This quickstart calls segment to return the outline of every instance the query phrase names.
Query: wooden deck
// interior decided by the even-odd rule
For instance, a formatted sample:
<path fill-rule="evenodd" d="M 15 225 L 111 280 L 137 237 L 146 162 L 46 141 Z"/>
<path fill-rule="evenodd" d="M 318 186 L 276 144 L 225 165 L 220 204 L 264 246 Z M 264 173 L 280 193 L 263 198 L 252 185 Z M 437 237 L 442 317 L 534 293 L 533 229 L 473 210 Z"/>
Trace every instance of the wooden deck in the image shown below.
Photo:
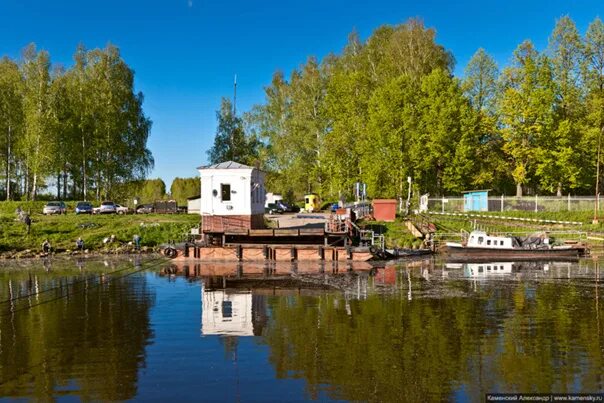
<path fill-rule="evenodd" d="M 302 236 L 300 237 L 309 236 L 315 237 L 317 236 L 325 236 L 325 230 L 322 228 L 284 228 L 280 229 L 243 229 L 231 230 L 224 232 L 224 235 L 231 236 L 267 237 L 281 237 Z"/>

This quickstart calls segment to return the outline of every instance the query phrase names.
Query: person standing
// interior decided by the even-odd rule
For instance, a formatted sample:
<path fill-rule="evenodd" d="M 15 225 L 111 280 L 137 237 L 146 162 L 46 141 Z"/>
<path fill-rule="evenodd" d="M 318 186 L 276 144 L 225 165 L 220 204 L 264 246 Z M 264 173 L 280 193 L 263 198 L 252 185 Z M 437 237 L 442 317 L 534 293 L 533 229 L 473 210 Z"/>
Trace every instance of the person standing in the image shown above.
<path fill-rule="evenodd" d="M 84 249 L 84 242 L 81 237 L 78 237 L 77 241 L 76 239 L 76 247 L 78 251 L 83 251 Z"/>
<path fill-rule="evenodd" d="M 42 244 L 42 249 L 43 253 L 50 253 L 51 249 L 51 245 L 47 238 L 46 238 Z"/>
<path fill-rule="evenodd" d="M 26 214 L 24 218 L 23 217 L 23 222 L 24 222 L 27 228 L 27 235 L 31 234 L 30 233 L 31 225 L 31 220 L 30 216 Z"/>
<path fill-rule="evenodd" d="M 135 250 L 140 250 L 140 245 L 141 239 L 140 235 L 136 234 L 133 237 L 133 241 L 135 248 Z"/>

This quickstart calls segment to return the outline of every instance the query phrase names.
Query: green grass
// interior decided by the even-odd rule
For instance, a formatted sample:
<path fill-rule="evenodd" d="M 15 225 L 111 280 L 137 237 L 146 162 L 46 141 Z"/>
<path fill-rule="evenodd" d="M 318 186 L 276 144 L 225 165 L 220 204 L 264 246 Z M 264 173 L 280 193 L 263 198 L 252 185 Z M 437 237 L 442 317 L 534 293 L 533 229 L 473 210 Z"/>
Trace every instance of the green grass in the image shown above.
<path fill-rule="evenodd" d="M 73 211 L 74 202 L 67 205 L 72 208 L 67 215 L 43 216 L 41 212 L 44 202 L 27 203 L 7 202 L 0 202 L 0 251 L 19 251 L 27 249 L 38 250 L 44 239 L 49 239 L 53 247 L 57 249 L 74 249 L 76 239 L 81 236 L 87 249 L 97 250 L 103 248 L 102 240 L 114 234 L 120 242 L 130 242 L 135 234 L 141 235 L 141 245 L 152 247 L 171 241 L 181 241 L 191 228 L 199 224 L 201 218 L 197 215 L 179 214 L 119 215 L 75 215 Z M 19 204 L 23 210 L 31 210 L 31 233 L 27 236 L 27 229 L 24 223 L 18 220 L 15 214 L 15 210 Z"/>

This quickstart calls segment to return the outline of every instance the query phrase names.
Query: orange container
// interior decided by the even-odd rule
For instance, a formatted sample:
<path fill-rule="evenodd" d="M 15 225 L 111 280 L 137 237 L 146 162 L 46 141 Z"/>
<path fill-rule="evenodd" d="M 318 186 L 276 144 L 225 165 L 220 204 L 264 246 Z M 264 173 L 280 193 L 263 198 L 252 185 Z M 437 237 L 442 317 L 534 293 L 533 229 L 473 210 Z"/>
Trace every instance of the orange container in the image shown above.
<path fill-rule="evenodd" d="M 396 215 L 396 209 L 397 201 L 394 199 L 374 199 L 372 203 L 373 207 L 373 215 L 376 221 L 385 221 L 390 222 L 395 221 Z"/>

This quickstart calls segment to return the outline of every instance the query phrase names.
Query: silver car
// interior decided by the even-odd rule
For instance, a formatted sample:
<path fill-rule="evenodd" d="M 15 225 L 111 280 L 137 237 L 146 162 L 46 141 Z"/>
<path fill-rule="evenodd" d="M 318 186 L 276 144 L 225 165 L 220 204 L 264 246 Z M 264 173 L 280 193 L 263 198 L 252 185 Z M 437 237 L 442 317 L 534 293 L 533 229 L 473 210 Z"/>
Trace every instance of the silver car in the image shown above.
<path fill-rule="evenodd" d="M 66 208 L 65 203 L 61 201 L 51 201 L 53 202 L 49 202 L 44 206 L 43 211 L 44 216 L 45 215 L 56 214 L 66 214 L 67 209 Z"/>
<path fill-rule="evenodd" d="M 102 202 L 99 209 L 99 213 L 102 214 L 113 214 L 117 213 L 117 209 L 116 204 L 112 201 L 106 201 Z"/>

